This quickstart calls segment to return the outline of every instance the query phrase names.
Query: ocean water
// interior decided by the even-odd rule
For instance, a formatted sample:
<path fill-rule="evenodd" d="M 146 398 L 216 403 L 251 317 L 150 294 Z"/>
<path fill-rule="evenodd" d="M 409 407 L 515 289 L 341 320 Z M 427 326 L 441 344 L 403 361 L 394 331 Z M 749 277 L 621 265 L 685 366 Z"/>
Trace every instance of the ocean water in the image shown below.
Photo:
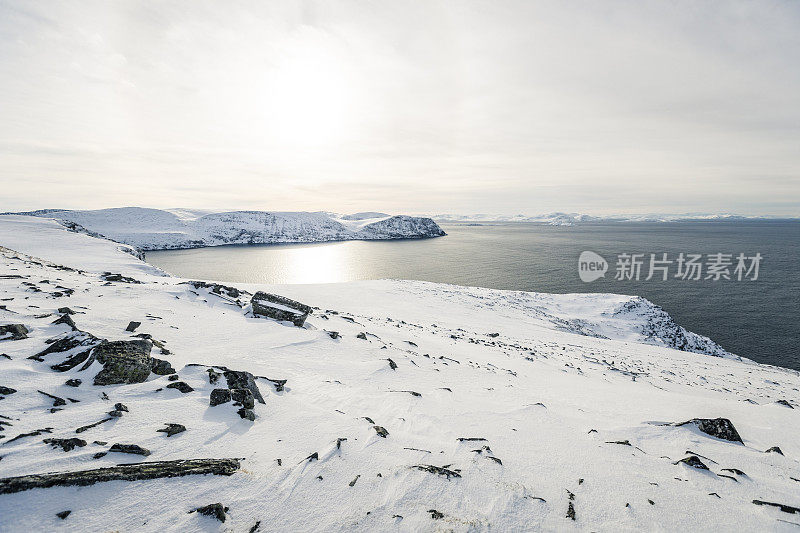
<path fill-rule="evenodd" d="M 600 292 L 640 295 L 661 306 L 687 329 L 711 337 L 729 351 L 764 363 L 800 369 L 800 221 L 758 221 L 588 224 L 575 226 L 552 226 L 525 223 L 441 224 L 448 236 L 434 239 L 393 241 L 355 241 L 324 244 L 232 246 L 197 249 L 147 252 L 147 261 L 180 277 L 235 282 L 270 283 L 319 283 L 388 278 L 411 279 L 493 288 L 557 293 Z M 675 278 L 678 263 L 669 264 L 669 279 L 663 282 L 660 270 L 648 281 L 650 253 L 660 259 L 665 252 L 668 260 L 676 261 L 679 254 L 702 254 L 703 279 L 710 254 L 732 254 L 731 280 L 688 280 Z M 606 276 L 586 284 L 578 275 L 578 256 L 589 249 L 609 262 Z M 644 254 L 640 279 L 615 280 L 618 254 Z M 761 253 L 758 280 L 752 280 L 753 274 L 739 281 L 734 274 L 738 254 L 750 257 Z"/>

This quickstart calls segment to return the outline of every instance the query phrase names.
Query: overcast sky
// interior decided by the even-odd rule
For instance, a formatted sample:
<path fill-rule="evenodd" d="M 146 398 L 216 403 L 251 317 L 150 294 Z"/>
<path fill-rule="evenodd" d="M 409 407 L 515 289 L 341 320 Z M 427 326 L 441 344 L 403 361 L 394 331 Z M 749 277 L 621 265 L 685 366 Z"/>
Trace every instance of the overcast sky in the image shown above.
<path fill-rule="evenodd" d="M 413 2 L 393 1 L 248 2 L 220 1 L 0 1 L 0 210 L 142 206 L 285 210 L 380 211 L 414 213 L 541 213 L 559 210 L 593 213 L 694 212 L 800 215 L 800 1 L 559 1 Z"/>

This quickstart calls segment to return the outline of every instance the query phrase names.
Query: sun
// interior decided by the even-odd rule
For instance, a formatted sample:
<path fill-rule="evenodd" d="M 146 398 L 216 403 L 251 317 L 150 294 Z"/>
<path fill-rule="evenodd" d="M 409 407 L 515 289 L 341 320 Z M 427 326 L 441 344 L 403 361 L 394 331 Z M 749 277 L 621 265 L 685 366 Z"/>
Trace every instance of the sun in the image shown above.
<path fill-rule="evenodd" d="M 351 130 L 352 122 L 351 118 L 354 101 L 354 82 L 352 73 L 345 62 L 333 51 L 322 47 L 319 43 L 307 42 L 287 52 L 271 73 L 266 90 L 263 117 L 275 141 L 288 148 L 307 148 L 333 146 L 346 140 Z"/>

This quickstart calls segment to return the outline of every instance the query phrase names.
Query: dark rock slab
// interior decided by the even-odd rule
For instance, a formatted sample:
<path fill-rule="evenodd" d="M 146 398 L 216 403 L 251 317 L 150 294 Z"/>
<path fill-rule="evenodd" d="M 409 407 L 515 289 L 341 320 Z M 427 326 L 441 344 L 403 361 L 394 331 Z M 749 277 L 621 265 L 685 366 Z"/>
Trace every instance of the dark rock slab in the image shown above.
<path fill-rule="evenodd" d="M 125 330 L 127 332 L 134 332 L 140 325 L 141 327 L 141 322 L 137 321 L 130 321 L 127 326 Z"/>
<path fill-rule="evenodd" d="M 62 398 L 56 396 L 45 392 L 40 390 L 37 390 L 39 393 L 53 400 L 53 406 L 56 407 L 66 405 L 66 401 Z"/>
<path fill-rule="evenodd" d="M 115 452 L 148 456 L 152 453 L 150 451 L 138 445 L 132 444 L 123 444 L 115 443 L 109 450 L 109 452 Z"/>
<path fill-rule="evenodd" d="M 0 325 L 0 340 L 19 340 L 27 338 L 27 333 L 30 331 L 22 324 L 9 324 L 5 325 Z"/>
<path fill-rule="evenodd" d="M 237 412 L 242 419 L 246 419 L 251 421 L 255 421 L 256 416 L 253 410 L 248 408 L 242 407 Z"/>
<path fill-rule="evenodd" d="M 730 420 L 725 418 L 707 419 L 702 419 L 696 418 L 676 425 L 679 426 L 694 425 L 702 432 L 717 438 L 734 442 L 743 443 L 742 439 Z"/>
<path fill-rule="evenodd" d="M 250 409 L 254 408 L 255 404 L 255 400 L 253 394 L 247 389 L 231 389 L 231 396 L 232 400 L 246 409 Z"/>
<path fill-rule="evenodd" d="M 61 447 L 63 451 L 67 452 L 72 450 L 76 447 L 83 447 L 87 445 L 87 442 L 81 439 L 75 438 L 48 438 L 43 440 L 43 442 L 49 444 L 54 448 Z"/>
<path fill-rule="evenodd" d="M 151 372 L 157 375 L 166 375 L 175 374 L 176 371 L 171 365 L 168 361 L 156 358 L 151 358 Z"/>
<path fill-rule="evenodd" d="M 415 465 L 410 468 L 412 468 L 420 470 L 437 475 L 444 476 L 448 479 L 452 477 L 457 478 L 461 477 L 459 471 L 450 469 L 445 467 L 440 467 L 432 465 L 424 464 L 419 465 Z"/>
<path fill-rule="evenodd" d="M 56 310 L 60 314 L 65 314 L 72 315 L 76 314 L 76 312 L 70 308 L 68 307 L 61 307 Z"/>
<path fill-rule="evenodd" d="M 173 382 L 167 385 L 166 388 L 175 389 L 179 391 L 184 394 L 194 391 L 192 387 L 186 383 L 181 381 L 176 381 L 178 382 Z"/>
<path fill-rule="evenodd" d="M 253 314 L 257 316 L 262 316 L 282 321 L 290 321 L 296 326 L 301 327 L 308 316 L 314 310 L 309 306 L 302 303 L 277 295 L 260 291 L 255 293 L 251 299 Z"/>
<path fill-rule="evenodd" d="M 101 275 L 102 279 L 108 282 L 120 282 L 136 284 L 141 284 L 141 282 L 133 278 L 121 275 L 117 273 L 106 272 Z"/>
<path fill-rule="evenodd" d="M 765 453 L 777 453 L 783 456 L 784 454 L 781 449 L 781 448 L 777 446 L 773 446 L 766 450 Z"/>
<path fill-rule="evenodd" d="M 69 314 L 64 314 L 60 317 L 51 323 L 56 324 L 66 325 L 72 329 L 73 331 L 77 331 L 78 329 L 74 321 Z"/>
<path fill-rule="evenodd" d="M 232 400 L 232 397 L 230 389 L 218 388 L 211 391 L 210 398 L 210 406 L 214 406 L 229 402 Z"/>
<path fill-rule="evenodd" d="M 156 431 L 166 433 L 166 436 L 169 437 L 186 431 L 186 427 L 181 424 L 171 423 L 167 423 L 165 428 L 159 429 Z"/>
<path fill-rule="evenodd" d="M 683 463 L 694 468 L 705 470 L 710 470 L 696 455 L 692 455 L 687 457 L 676 462 L 675 464 Z"/>
<path fill-rule="evenodd" d="M 792 514 L 800 514 L 800 508 L 796 507 L 790 505 L 777 503 L 754 499 L 752 503 L 762 506 L 771 506 L 779 508 L 781 511 Z"/>
<path fill-rule="evenodd" d="M 99 425 L 112 420 L 112 418 L 106 418 L 97 422 L 84 426 L 80 427 L 76 429 L 76 433 L 81 433 Z"/>
<path fill-rule="evenodd" d="M 4 386 L 0 386 L 0 395 L 4 396 L 13 394 L 17 392 L 17 390 L 9 387 Z"/>
<path fill-rule="evenodd" d="M 68 379 L 65 383 L 65 385 L 73 387 L 78 387 L 82 384 L 82 380 L 80 379 L 74 378 L 72 379 Z"/>
<path fill-rule="evenodd" d="M 388 431 L 383 427 L 382 426 L 374 425 L 373 428 L 376 432 L 379 437 L 385 438 L 389 435 Z"/>
<path fill-rule="evenodd" d="M 0 479 L 0 494 L 9 494 L 37 488 L 46 488 L 58 486 L 88 486 L 100 482 L 120 480 L 127 481 L 132 481 L 206 474 L 231 476 L 241 467 L 239 459 L 227 458 L 224 459 L 196 459 L 149 462 L 119 465 L 118 466 L 71 472 L 38 474 L 20 476 Z"/>
<path fill-rule="evenodd" d="M 63 511 L 56 513 L 56 516 L 62 520 L 66 519 L 71 513 L 71 510 L 67 510 Z"/>
<path fill-rule="evenodd" d="M 208 516 L 215 518 L 221 522 L 226 522 L 226 512 L 228 511 L 228 507 L 224 507 L 220 502 L 196 508 L 189 513 L 196 512 L 203 515 Z"/>
<path fill-rule="evenodd" d="M 252 374 L 245 371 L 224 370 L 224 375 L 229 389 L 246 389 L 250 391 L 258 402 L 262 404 L 266 404 L 263 398 Z"/>
<path fill-rule="evenodd" d="M 138 339 L 127 341 L 117 341 L 105 342 L 94 348 L 92 352 L 92 356 L 105 367 L 94 377 L 94 385 L 130 384 L 145 382 L 151 371 L 152 359 L 149 355 L 153 345 L 149 339 Z"/>

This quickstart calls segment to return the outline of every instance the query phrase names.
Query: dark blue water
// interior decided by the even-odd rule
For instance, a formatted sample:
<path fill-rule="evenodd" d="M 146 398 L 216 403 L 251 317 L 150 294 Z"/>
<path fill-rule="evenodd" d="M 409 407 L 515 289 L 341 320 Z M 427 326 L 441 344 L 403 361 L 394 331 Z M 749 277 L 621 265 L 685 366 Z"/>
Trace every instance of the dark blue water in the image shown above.
<path fill-rule="evenodd" d="M 363 279 L 402 278 L 504 289 L 559 293 L 582 292 L 607 292 L 641 295 L 661 306 L 684 327 L 710 337 L 732 352 L 768 364 L 800 369 L 800 222 L 774 221 L 745 222 L 706 222 L 595 224 L 565 227 L 515 223 L 475 226 L 442 224 L 449 236 L 428 240 L 353 242 L 300 245 L 229 246 L 188 250 L 147 252 L 148 261 L 177 276 L 233 282 L 276 283 L 320 283 Z M 660 274 L 650 281 L 645 280 L 651 252 L 675 260 L 680 253 L 706 254 L 763 255 L 758 280 L 682 280 L 673 278 L 678 266 L 671 265 L 670 279 L 662 282 Z M 585 250 L 597 252 L 610 263 L 606 277 L 586 284 L 578 276 L 578 255 Z M 641 280 L 614 280 L 617 255 L 623 253 L 646 253 Z"/>

